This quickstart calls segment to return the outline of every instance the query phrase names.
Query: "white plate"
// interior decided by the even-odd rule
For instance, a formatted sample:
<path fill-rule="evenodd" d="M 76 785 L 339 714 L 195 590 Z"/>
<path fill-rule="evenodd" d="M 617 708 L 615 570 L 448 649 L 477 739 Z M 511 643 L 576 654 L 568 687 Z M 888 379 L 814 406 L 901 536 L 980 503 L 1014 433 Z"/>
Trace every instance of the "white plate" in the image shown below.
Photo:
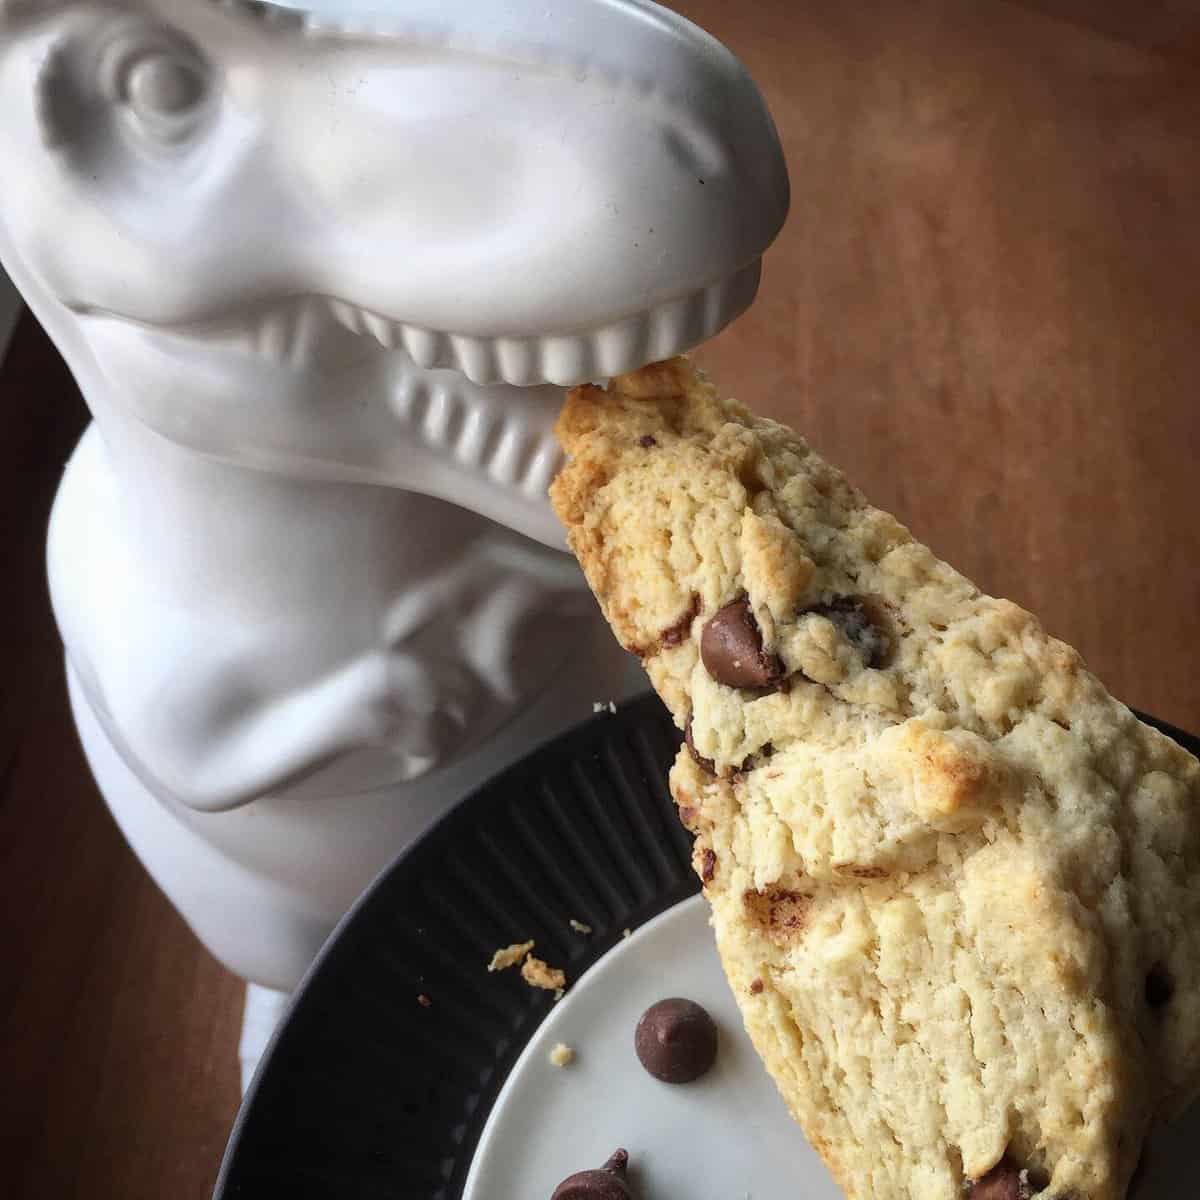
<path fill-rule="evenodd" d="M 464 1200 L 547 1200 L 559 1181 L 578 1170 L 599 1166 L 619 1145 L 628 1149 L 642 1200 L 842 1200 L 842 1194 L 789 1115 L 748 1040 L 716 954 L 704 900 L 698 895 L 663 913 L 609 953 L 571 989 L 529 1043 L 502 1090 L 485 1127 L 465 1187 Z M 633 1050 L 633 1030 L 642 1012 L 658 999 L 678 995 L 697 1001 L 712 1014 L 720 1029 L 720 1048 L 715 1068 L 695 1083 L 676 1087 L 658 1082 L 642 1069 Z M 1200 1105 L 1156 1139 L 1137 1200 L 1196 1200 L 1200 1195 Z M 555 1068 L 548 1056 L 558 1041 L 573 1046 L 578 1057 L 570 1067 Z"/>
<path fill-rule="evenodd" d="M 841 1200 L 841 1193 L 787 1111 L 750 1044 L 717 957 L 703 899 L 695 896 L 662 914 L 612 950 L 571 988 L 529 1043 L 498 1097 L 478 1146 L 465 1187 L 464 1200 L 546 1200 L 565 1176 L 601 1164 L 619 1145 L 629 1150 L 633 1176 L 643 1200 L 771 1200 L 780 1196 L 808 1200 Z M 706 1076 L 688 1085 L 668 1085 L 653 1079 L 639 1064 L 632 1044 L 637 1019 L 650 1004 L 669 996 L 684 996 L 705 1006 L 721 1030 L 717 1063 Z M 553 1067 L 548 1054 L 558 1041 L 574 1047 L 578 1058 L 568 1068 Z"/>

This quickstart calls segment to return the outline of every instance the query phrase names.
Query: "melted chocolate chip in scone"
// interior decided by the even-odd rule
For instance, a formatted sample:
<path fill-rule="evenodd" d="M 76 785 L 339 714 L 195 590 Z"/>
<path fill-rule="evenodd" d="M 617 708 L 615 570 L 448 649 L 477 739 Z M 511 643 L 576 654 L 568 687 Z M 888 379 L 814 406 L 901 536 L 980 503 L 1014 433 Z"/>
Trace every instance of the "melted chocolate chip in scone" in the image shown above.
<path fill-rule="evenodd" d="M 968 1200 L 1031 1200 L 1034 1186 L 1029 1172 L 1008 1159 L 1004 1159 L 981 1178 L 967 1182 L 966 1193 Z"/>
<path fill-rule="evenodd" d="M 702 662 L 713 680 L 732 688 L 761 689 L 775 686 L 784 676 L 782 665 L 776 657 L 764 651 L 762 635 L 748 599 L 741 597 L 723 606 L 705 625 L 701 635 L 700 648 Z"/>

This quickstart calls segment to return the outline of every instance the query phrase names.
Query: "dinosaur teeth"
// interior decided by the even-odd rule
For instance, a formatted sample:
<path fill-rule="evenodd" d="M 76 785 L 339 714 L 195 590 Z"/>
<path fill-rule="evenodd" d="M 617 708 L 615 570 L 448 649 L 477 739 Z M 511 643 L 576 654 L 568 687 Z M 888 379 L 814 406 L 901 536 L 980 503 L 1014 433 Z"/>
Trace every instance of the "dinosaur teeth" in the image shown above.
<path fill-rule="evenodd" d="M 703 327 L 699 320 L 697 307 L 688 296 L 658 307 L 651 316 L 646 352 L 650 361 L 662 360 L 675 352 L 673 348 L 688 339 L 687 334 L 694 329 L 699 334 Z"/>
<path fill-rule="evenodd" d="M 442 334 L 408 325 L 402 325 L 402 341 L 404 348 L 417 364 L 428 370 L 445 364 L 442 360 L 444 352 Z"/>
<path fill-rule="evenodd" d="M 538 382 L 537 377 L 538 358 L 535 339 L 510 337 L 500 337 L 495 343 L 500 378 L 505 382 L 519 386 L 527 386 Z"/>
<path fill-rule="evenodd" d="M 476 395 L 464 388 L 463 381 L 448 373 L 439 377 L 404 371 L 389 397 L 392 413 L 430 449 L 447 455 L 463 467 L 483 475 L 504 488 L 514 489 L 534 500 L 542 496 L 566 459 L 552 432 L 531 430 L 524 414 L 479 403 Z"/>
<path fill-rule="evenodd" d="M 472 407 L 466 414 L 455 449 L 459 461 L 468 466 L 477 466 L 484 460 L 485 450 L 491 430 L 491 420 L 486 410 L 481 407 Z"/>
<path fill-rule="evenodd" d="M 336 320 L 351 332 L 359 334 L 364 332 L 363 315 L 361 310 L 346 302 L 332 298 L 329 302 L 331 310 Z"/>
<path fill-rule="evenodd" d="M 541 343 L 541 376 L 550 383 L 566 386 L 586 380 L 592 376 L 590 346 L 590 339 L 576 336 L 544 338 Z"/>
<path fill-rule="evenodd" d="M 519 480 L 522 454 L 522 437 L 520 427 L 514 423 L 510 423 L 503 429 L 497 446 L 488 463 L 489 473 L 498 482 L 505 485 L 511 485 Z"/>
<path fill-rule="evenodd" d="M 434 445 L 444 445 L 448 440 L 448 434 L 453 413 L 454 403 L 446 389 L 439 387 L 432 393 L 431 402 L 424 416 L 422 431 L 426 441 Z"/>
<path fill-rule="evenodd" d="M 291 327 L 291 333 L 285 359 L 292 368 L 300 370 L 313 359 L 321 330 L 321 313 L 317 302 L 307 297 L 302 297 L 295 305 Z"/>
<path fill-rule="evenodd" d="M 396 344 L 396 331 L 392 323 L 383 318 L 371 313 L 364 313 L 364 319 L 367 330 L 382 346 L 388 349 L 394 348 Z"/>
<path fill-rule="evenodd" d="M 521 486 L 531 497 L 544 495 L 550 484 L 565 462 L 565 455 L 554 436 L 543 436 L 536 442 L 532 453 L 524 471 Z"/>
<path fill-rule="evenodd" d="M 643 317 L 636 317 L 610 326 L 598 335 L 595 358 L 599 376 L 606 377 L 620 374 L 630 369 L 628 364 L 646 362 L 647 358 L 644 349 L 648 333 L 649 321 Z"/>
<path fill-rule="evenodd" d="M 644 311 L 585 332 L 536 336 L 485 336 L 438 331 L 398 321 L 337 298 L 296 295 L 268 308 L 254 307 L 211 319 L 166 328 L 171 334 L 216 343 L 233 352 L 255 354 L 294 370 L 303 370 L 316 359 L 330 317 L 353 335 L 372 338 L 383 350 L 404 352 L 424 370 L 451 368 L 478 385 L 502 383 L 523 387 L 547 384 L 567 386 L 629 372 L 648 362 L 669 357 L 705 340 L 748 306 L 757 288 L 760 264 L 756 261 L 729 278 Z"/>
<path fill-rule="evenodd" d="M 757 261 L 730 278 L 588 332 L 538 337 L 508 336 L 491 337 L 444 332 L 395 321 L 340 300 L 329 300 L 334 317 L 351 332 L 370 335 L 385 349 L 403 349 L 422 369 L 455 369 L 478 386 L 501 382 L 522 387 L 547 383 L 566 386 L 631 371 L 649 361 L 667 358 L 703 341 L 748 306 L 757 288 L 759 267 Z"/>
<path fill-rule="evenodd" d="M 450 342 L 454 355 L 454 365 L 474 383 L 483 385 L 496 382 L 499 378 L 499 370 L 496 358 L 496 347 L 494 339 L 451 335 Z"/>

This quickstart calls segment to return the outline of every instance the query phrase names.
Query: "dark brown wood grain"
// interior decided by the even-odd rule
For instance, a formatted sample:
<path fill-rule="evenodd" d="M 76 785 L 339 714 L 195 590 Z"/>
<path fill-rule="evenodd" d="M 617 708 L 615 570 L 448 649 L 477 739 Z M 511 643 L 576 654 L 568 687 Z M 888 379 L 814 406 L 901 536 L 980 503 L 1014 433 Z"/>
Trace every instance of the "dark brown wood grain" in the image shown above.
<path fill-rule="evenodd" d="M 723 34 L 765 86 L 785 145 L 796 195 L 789 224 L 769 258 L 761 297 L 748 316 L 700 352 L 719 384 L 752 405 L 794 423 L 876 501 L 982 586 L 1037 611 L 1051 631 L 1071 641 L 1122 699 L 1182 724 L 1200 725 L 1200 698 L 1191 633 L 1200 604 L 1200 524 L 1192 500 L 1200 433 L 1196 383 L 1200 366 L 1200 76 L 1192 65 L 1009 4 L 808 2 L 745 6 L 731 22 L 719 0 L 693 0 L 687 10 Z"/>
<path fill-rule="evenodd" d="M 1200 65 L 1200 12 L 1194 0 L 1013 0 L 1031 9 L 1128 42 L 1133 45 L 1173 57 L 1186 58 Z"/>
<path fill-rule="evenodd" d="M 1200 454 L 1200 65 L 1200 12 L 1188 3 L 1076 3 L 1072 0 L 803 0 L 689 0 L 679 6 L 735 48 L 764 87 L 786 146 L 796 196 L 791 221 L 773 252 L 755 310 L 699 354 L 723 388 L 800 428 L 879 502 L 985 587 L 1034 608 L 1053 631 L 1074 643 L 1118 695 L 1165 718 L 1200 730 L 1196 613 L 1200 610 L 1200 523 L 1192 497 Z M 201 1200 L 209 1194 L 238 1095 L 235 1062 L 241 987 L 206 955 L 127 850 L 94 789 L 72 733 L 43 575 L 43 535 L 55 483 L 85 417 L 70 380 L 36 327 L 26 320 L 0 373 L 0 1024 L 5 1080 L 0 1092 L 1 1193 L 25 1200 Z"/>
<path fill-rule="evenodd" d="M 30 317 L 25 316 L 0 373 L 0 650 L 0 1016 L 4 1084 L 0 1091 L 0 1195 L 34 1199 L 204 1197 L 210 1189 L 239 1095 L 235 1054 L 242 988 L 201 949 L 127 848 L 96 792 L 76 741 L 67 706 L 60 645 L 50 615 L 43 565 L 45 529 L 58 474 L 87 417 L 63 363 Z"/>

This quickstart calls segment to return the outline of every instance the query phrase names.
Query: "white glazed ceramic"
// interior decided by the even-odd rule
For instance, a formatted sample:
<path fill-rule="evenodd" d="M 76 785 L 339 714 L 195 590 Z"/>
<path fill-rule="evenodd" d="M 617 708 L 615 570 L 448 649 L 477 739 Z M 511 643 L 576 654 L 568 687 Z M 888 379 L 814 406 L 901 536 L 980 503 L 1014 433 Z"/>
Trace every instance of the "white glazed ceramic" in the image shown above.
<path fill-rule="evenodd" d="M 0 0 L 0 260 L 69 363 L 94 417 L 62 480 L 50 530 L 49 573 L 82 740 L 102 791 L 131 845 L 210 950 L 249 981 L 290 989 L 348 903 L 395 853 L 482 779 L 636 684 L 561 543 L 544 491 L 560 460 L 551 431 L 564 384 L 609 375 L 686 348 L 716 331 L 752 301 L 762 255 L 786 216 L 787 181 L 776 136 L 758 92 L 730 53 L 682 19 L 642 0 L 347 0 L 308 13 L 188 0 Z"/>
<path fill-rule="evenodd" d="M 647 1200 L 791 1200 L 840 1200 L 842 1194 L 788 1112 L 748 1039 L 713 944 L 706 902 L 699 895 L 673 907 L 623 941 L 572 986 L 529 1043 L 498 1097 L 478 1146 L 464 1192 L 464 1200 L 527 1200 L 549 1196 L 559 1181 L 578 1170 L 599 1166 L 617 1146 L 628 1149 L 639 1192 Z M 671 995 L 702 1003 L 719 1025 L 718 1059 L 710 1072 L 689 1085 L 667 1085 L 652 1078 L 640 1065 L 633 1048 L 633 1031 L 644 1009 Z M 572 1065 L 559 1069 L 548 1060 L 551 1049 L 561 1041 L 577 1053 Z"/>
<path fill-rule="evenodd" d="M 785 1107 L 749 1041 L 714 947 L 706 902 L 698 895 L 668 910 L 618 945 L 572 986 L 523 1051 L 488 1118 L 464 1191 L 464 1200 L 525 1200 L 549 1196 L 557 1182 L 578 1170 L 599 1165 L 619 1145 L 629 1150 L 642 1200 L 839 1200 L 843 1195 Z M 716 1018 L 720 1033 L 718 1060 L 712 1071 L 691 1085 L 673 1086 L 654 1081 L 641 1067 L 633 1050 L 633 1031 L 643 1010 L 671 994 L 700 1002 Z M 1194 1200 L 1200 1103 L 1153 1139 L 1137 1200 Z M 578 1056 L 570 1067 L 556 1068 L 548 1057 L 559 1041 L 572 1047 Z"/>
<path fill-rule="evenodd" d="M 20 297 L 4 272 L 0 269 L 0 362 L 2 362 L 19 315 L 21 306 Z"/>

